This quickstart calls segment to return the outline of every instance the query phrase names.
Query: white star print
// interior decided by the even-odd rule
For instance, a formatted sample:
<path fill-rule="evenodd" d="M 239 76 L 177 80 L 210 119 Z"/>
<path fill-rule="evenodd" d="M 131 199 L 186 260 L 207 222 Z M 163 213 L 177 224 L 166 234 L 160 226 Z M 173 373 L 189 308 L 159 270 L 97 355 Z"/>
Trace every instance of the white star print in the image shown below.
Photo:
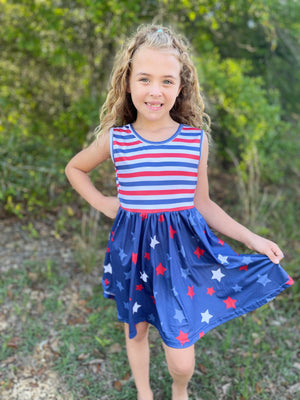
<path fill-rule="evenodd" d="M 151 313 L 148 317 L 149 321 L 150 321 L 154 322 L 155 320 L 155 316 Z"/>
<path fill-rule="evenodd" d="M 248 265 L 251 261 L 251 257 L 249 256 L 244 256 L 242 259 L 242 263 L 246 265 Z"/>
<path fill-rule="evenodd" d="M 268 280 L 268 275 L 266 274 L 262 275 L 257 275 L 260 277 L 257 280 L 257 282 L 263 285 L 263 286 L 267 286 L 265 285 L 270 282 L 272 281 L 269 279 Z"/>
<path fill-rule="evenodd" d="M 213 275 L 211 279 L 215 279 L 218 280 L 219 283 L 221 280 L 225 275 L 222 273 L 220 268 L 216 270 L 211 270 L 211 271 Z"/>
<path fill-rule="evenodd" d="M 133 313 L 137 312 L 138 310 L 141 306 L 142 305 L 139 305 L 136 301 L 133 307 Z"/>
<path fill-rule="evenodd" d="M 242 288 L 242 287 L 237 284 L 236 285 L 231 288 L 233 288 L 235 292 L 241 292 Z"/>
<path fill-rule="evenodd" d="M 126 259 L 127 254 L 125 253 L 123 249 L 119 248 L 119 256 L 122 262 L 124 259 L 125 257 Z"/>
<path fill-rule="evenodd" d="M 201 322 L 204 322 L 209 323 L 209 320 L 214 316 L 210 314 L 208 309 L 203 313 L 201 313 L 202 318 Z"/>
<path fill-rule="evenodd" d="M 134 232 L 131 232 L 131 240 L 134 241 L 135 241 L 136 237 L 134 236 Z"/>
<path fill-rule="evenodd" d="M 125 276 L 126 281 L 127 280 L 131 278 L 131 272 L 124 272 Z"/>
<path fill-rule="evenodd" d="M 175 297 L 176 296 L 177 298 L 178 294 L 178 291 L 177 293 L 175 286 L 174 288 L 173 286 L 172 291 Z"/>
<path fill-rule="evenodd" d="M 218 256 L 219 261 L 220 259 L 221 264 L 228 264 L 227 258 L 229 257 L 227 256 L 222 256 L 220 253 Z"/>
<path fill-rule="evenodd" d="M 145 272 L 140 272 L 140 279 L 144 281 L 145 282 L 147 282 L 148 276 Z"/>
<path fill-rule="evenodd" d="M 186 279 L 189 273 L 188 271 L 182 268 L 181 269 L 181 276 Z"/>
<path fill-rule="evenodd" d="M 185 318 L 183 312 L 181 310 L 175 309 L 175 314 L 173 318 L 178 320 L 181 323 Z"/>
<path fill-rule="evenodd" d="M 157 241 L 156 235 L 155 234 L 153 238 L 151 238 L 151 242 L 150 245 L 154 250 L 155 248 L 155 246 L 161 242 Z"/>
<path fill-rule="evenodd" d="M 112 267 L 110 263 L 106 265 L 104 265 L 104 273 L 108 273 L 112 274 Z"/>

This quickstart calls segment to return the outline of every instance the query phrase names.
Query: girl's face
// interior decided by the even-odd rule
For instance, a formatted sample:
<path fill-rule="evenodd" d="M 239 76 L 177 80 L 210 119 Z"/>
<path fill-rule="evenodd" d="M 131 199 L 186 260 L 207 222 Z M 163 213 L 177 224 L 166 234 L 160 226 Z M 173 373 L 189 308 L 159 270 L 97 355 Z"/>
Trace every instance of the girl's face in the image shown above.
<path fill-rule="evenodd" d="M 170 123 L 171 118 L 169 113 L 173 106 L 180 91 L 180 74 L 181 66 L 175 52 L 167 50 L 159 50 L 145 47 L 141 47 L 134 55 L 133 58 L 128 90 L 131 94 L 132 101 L 137 111 L 137 123 L 147 125 L 150 123 L 160 124 L 165 124 Z"/>

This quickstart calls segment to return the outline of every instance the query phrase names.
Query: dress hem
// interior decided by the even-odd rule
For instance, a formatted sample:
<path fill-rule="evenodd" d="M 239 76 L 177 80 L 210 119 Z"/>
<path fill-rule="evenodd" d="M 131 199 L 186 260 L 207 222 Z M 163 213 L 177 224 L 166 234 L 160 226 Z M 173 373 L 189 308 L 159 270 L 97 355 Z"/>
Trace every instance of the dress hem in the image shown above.
<path fill-rule="evenodd" d="M 279 294 L 287 288 L 292 285 L 285 283 L 279 287 L 275 290 L 271 292 L 267 295 L 245 307 L 242 308 L 224 317 L 219 318 L 212 323 L 205 329 L 199 332 L 191 338 L 183 345 L 179 345 L 179 343 L 172 340 L 168 339 L 162 330 L 154 322 L 143 319 L 135 323 L 147 322 L 155 327 L 158 331 L 164 343 L 168 346 L 172 348 L 185 348 L 189 347 L 193 345 L 203 336 L 211 330 L 224 323 L 228 321 L 246 314 L 253 311 L 270 302 Z M 113 293 L 103 292 L 103 296 L 110 299 L 115 300 L 115 296 Z M 125 323 L 129 323 L 126 318 L 122 318 L 118 316 L 119 321 Z M 137 335 L 129 335 L 129 338 L 132 339 Z M 199 335 L 202 333 L 202 336 Z"/>

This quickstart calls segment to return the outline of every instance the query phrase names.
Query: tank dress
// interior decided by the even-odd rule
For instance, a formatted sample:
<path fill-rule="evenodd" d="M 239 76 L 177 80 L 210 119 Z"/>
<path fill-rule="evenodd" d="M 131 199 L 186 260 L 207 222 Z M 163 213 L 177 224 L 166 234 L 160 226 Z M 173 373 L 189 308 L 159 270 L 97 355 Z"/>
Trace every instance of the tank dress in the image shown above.
<path fill-rule="evenodd" d="M 110 130 L 110 140 L 111 156 L 114 164 L 120 206 L 110 234 L 105 257 L 102 283 L 104 296 L 116 300 L 119 321 L 129 323 L 129 337 L 134 338 L 136 334 L 136 324 L 146 321 L 156 327 L 166 345 L 175 348 L 184 348 L 190 346 L 205 335 L 209 330 L 229 320 L 254 310 L 268 302 L 293 283 L 292 279 L 279 264 L 272 263 L 267 256 L 259 254 L 238 254 L 227 244 L 213 233 L 198 210 L 194 207 L 194 195 L 197 182 L 198 167 L 201 155 L 203 131 L 186 125 L 180 125 L 175 134 L 167 140 L 159 142 L 153 142 L 143 139 L 134 129 L 131 124 Z"/>

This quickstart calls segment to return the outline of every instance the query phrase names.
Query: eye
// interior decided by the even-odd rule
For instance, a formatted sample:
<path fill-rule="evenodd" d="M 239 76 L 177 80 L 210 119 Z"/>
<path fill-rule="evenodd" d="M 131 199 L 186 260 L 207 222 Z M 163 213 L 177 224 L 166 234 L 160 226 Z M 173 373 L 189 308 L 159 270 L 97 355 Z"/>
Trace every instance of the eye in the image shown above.
<path fill-rule="evenodd" d="M 168 86 L 173 84 L 174 83 L 170 80 L 167 79 L 163 81 L 164 86 L 165 85 L 169 85 Z"/>
<path fill-rule="evenodd" d="M 149 83 L 149 79 L 145 77 L 143 78 L 142 78 L 138 81 L 145 83 Z"/>

